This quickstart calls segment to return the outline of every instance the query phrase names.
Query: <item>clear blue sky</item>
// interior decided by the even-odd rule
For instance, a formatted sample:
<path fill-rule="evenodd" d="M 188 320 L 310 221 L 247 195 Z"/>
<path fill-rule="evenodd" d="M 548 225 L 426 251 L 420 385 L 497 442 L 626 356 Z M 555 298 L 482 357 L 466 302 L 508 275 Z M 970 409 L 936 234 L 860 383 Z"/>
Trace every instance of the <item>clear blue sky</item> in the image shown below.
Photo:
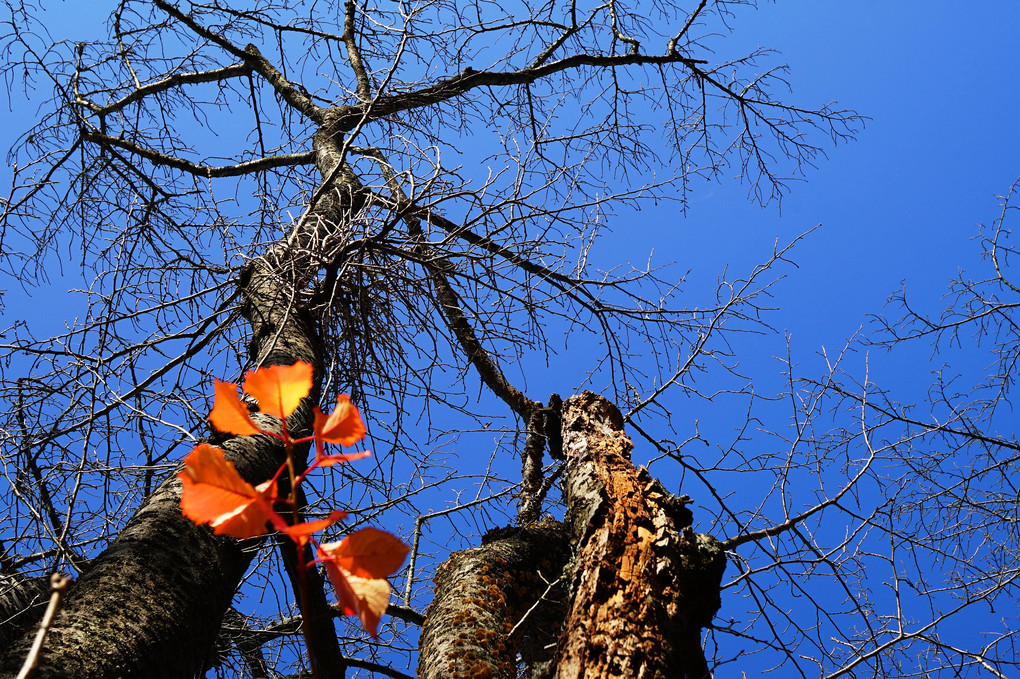
<path fill-rule="evenodd" d="M 642 264 L 654 247 L 656 263 L 677 262 L 679 269 L 692 271 L 687 288 L 692 305 L 709 305 L 716 277 L 726 265 L 740 275 L 768 256 L 777 237 L 782 244 L 817 225 L 822 226 L 792 253 L 798 266 L 781 269 L 788 276 L 775 291 L 776 313 L 766 320 L 791 335 L 794 357 L 809 373 L 820 371 L 815 352 L 824 346 L 836 351 L 904 282 L 920 309 L 939 310 L 941 293 L 961 268 L 970 271 L 979 267 L 979 245 L 973 241 L 979 221 L 990 224 L 998 214 L 996 194 L 1005 192 L 1020 174 L 1020 73 L 1020 3 L 1010 0 L 969 3 L 913 0 L 840 3 L 811 0 L 787 0 L 752 10 L 737 7 L 733 35 L 718 39 L 719 57 L 740 55 L 759 45 L 779 50 L 772 63 L 789 63 L 792 99 L 811 109 L 832 99 L 870 118 L 857 141 L 836 147 L 791 188 L 781 205 L 755 206 L 738 178 L 695 185 L 685 214 L 672 205 L 649 206 L 638 213 L 621 212 L 604 249 Z M 919 346 L 915 352 L 874 356 L 870 379 L 895 388 L 905 401 L 921 398 L 930 379 L 930 353 Z M 778 387 L 776 355 L 784 354 L 785 339 L 778 335 L 742 339 L 737 354 L 745 371 L 761 377 L 763 388 Z M 53 31 L 57 37 L 86 38 L 99 27 L 99 2 L 55 3 Z M 63 292 L 59 289 L 38 291 L 30 307 L 12 289 L 5 315 L 12 320 L 47 304 L 53 325 L 61 325 Z M 563 375 L 576 379 L 590 366 L 580 365 L 528 372 L 531 395 L 540 398 L 552 390 L 564 391 Z M 15 111 L 0 111 L 0 141 L 6 148 L 30 124 L 35 110 L 18 102 L 14 94 Z M 967 369 L 983 366 L 986 358 L 976 352 L 959 358 Z M 0 183 L 10 178 L 8 168 L 0 168 Z"/>

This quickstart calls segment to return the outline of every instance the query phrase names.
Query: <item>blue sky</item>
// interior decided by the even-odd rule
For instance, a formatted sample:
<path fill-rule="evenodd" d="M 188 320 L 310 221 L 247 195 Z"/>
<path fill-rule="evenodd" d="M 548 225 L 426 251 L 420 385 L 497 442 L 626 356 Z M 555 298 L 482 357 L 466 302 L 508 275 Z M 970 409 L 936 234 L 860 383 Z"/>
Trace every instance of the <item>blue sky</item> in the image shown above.
<path fill-rule="evenodd" d="M 1020 85 L 1013 73 L 1020 51 L 1015 35 L 1020 9 L 1016 3 L 884 2 L 841 3 L 784 2 L 742 15 L 736 25 L 763 45 L 776 47 L 790 66 L 794 96 L 805 104 L 833 98 L 871 118 L 857 141 L 834 149 L 784 200 L 780 216 L 775 208 L 760 210 L 737 200 L 741 189 L 733 185 L 707 187 L 704 200 L 693 199 L 688 221 L 741 230 L 750 247 L 765 248 L 776 234 L 786 238 L 818 223 L 823 227 L 799 249 L 798 269 L 787 284 L 795 309 L 786 314 L 802 348 L 837 342 L 880 306 L 903 280 L 918 298 L 933 302 L 959 267 L 972 268 L 977 258 L 977 245 L 969 242 L 979 221 L 989 223 L 997 214 L 996 194 L 1005 192 L 1020 173 L 1020 132 L 1014 120 Z"/>
<path fill-rule="evenodd" d="M 758 11 L 739 12 L 734 24 L 736 42 L 776 48 L 791 70 L 789 78 L 795 100 L 809 106 L 832 99 L 870 118 L 856 141 L 836 147 L 800 182 L 793 182 L 781 205 L 761 209 L 745 200 L 745 187 L 735 181 L 705 184 L 692 197 L 673 247 L 656 247 L 688 265 L 710 286 L 722 264 L 747 267 L 769 252 L 777 236 L 782 243 L 816 225 L 822 226 L 793 251 L 797 266 L 778 289 L 774 325 L 790 332 L 795 356 L 805 359 L 822 346 L 835 349 L 872 314 L 881 313 L 887 297 L 905 284 L 913 301 L 923 309 L 937 311 L 949 280 L 962 268 L 979 276 L 980 248 L 973 240 L 979 223 L 990 224 L 998 214 L 997 194 L 1005 193 L 1020 173 L 1020 128 L 1015 124 L 1020 85 L 1015 73 L 1020 51 L 1015 32 L 1020 23 L 1020 6 L 1015 3 L 885 2 L 842 3 L 797 1 L 763 5 Z M 884 365 L 881 354 L 872 357 L 874 380 L 922 392 L 928 376 L 928 351 L 920 350 Z M 645 222 L 654 234 L 660 227 L 659 220 Z M 676 219 L 667 208 L 662 219 Z"/>
<path fill-rule="evenodd" d="M 781 245 L 818 226 L 791 254 L 796 265 L 778 268 L 787 278 L 775 289 L 775 311 L 766 318 L 779 332 L 766 338 L 748 338 L 738 354 L 743 369 L 770 385 L 777 375 L 772 356 L 785 355 L 785 332 L 789 332 L 794 359 L 815 373 L 821 364 L 813 357 L 822 349 L 837 350 L 875 314 L 885 313 L 887 298 L 904 286 L 916 308 L 937 313 L 950 280 L 962 270 L 983 276 L 979 245 L 975 240 L 979 223 L 990 224 L 998 215 L 998 199 L 1020 174 L 1020 130 L 1014 121 L 1020 83 L 1012 74 L 1020 54 L 1014 31 L 1020 24 L 1020 5 L 1002 1 L 966 6 L 948 2 L 865 2 L 853 4 L 793 0 L 761 4 L 760 9 L 738 8 L 732 23 L 735 32 L 716 39 L 717 58 L 733 58 L 759 46 L 777 49 L 761 66 L 789 65 L 790 100 L 811 109 L 833 100 L 869 118 L 855 141 L 827 148 L 827 156 L 792 181 L 782 202 L 761 207 L 748 199 L 748 187 L 734 169 L 718 181 L 694 182 L 684 213 L 674 204 L 646 205 L 639 211 L 620 210 L 608 226 L 614 232 L 600 250 L 606 265 L 620 257 L 642 266 L 652 251 L 655 264 L 676 263 L 676 272 L 690 271 L 684 290 L 691 306 L 709 305 L 718 276 L 727 265 L 731 276 L 744 274 L 770 254 L 777 240 Z M 871 379 L 899 390 L 905 401 L 922 399 L 934 369 L 945 360 L 921 345 L 891 357 L 881 351 L 870 354 Z M 537 395 L 557 387 L 562 374 L 556 369 L 543 374 L 529 369 L 527 379 Z M 954 356 L 961 368 L 978 369 L 988 362 L 982 353 Z M 578 364 L 572 377 L 587 369 Z M 856 357 L 862 371 L 864 354 Z"/>
<path fill-rule="evenodd" d="M 1003 0 L 971 4 L 920 1 L 843 3 L 790 0 L 751 10 L 737 8 L 733 35 L 718 38 L 719 56 L 737 56 L 759 45 L 780 50 L 770 63 L 789 63 L 792 99 L 810 108 L 834 100 L 870 118 L 857 140 L 834 148 L 790 188 L 782 203 L 759 207 L 747 199 L 747 186 L 736 177 L 694 185 L 685 213 L 673 205 L 647 206 L 638 213 L 620 211 L 603 249 L 642 265 L 651 249 L 657 263 L 676 262 L 678 270 L 691 270 L 686 289 L 692 305 L 706 305 L 724 266 L 740 275 L 767 257 L 777 239 L 783 244 L 817 225 L 822 225 L 792 252 L 796 265 L 780 269 L 787 277 L 775 290 L 776 311 L 767 319 L 779 331 L 773 335 L 741 339 L 737 350 L 742 369 L 761 378 L 762 389 L 778 389 L 776 357 L 785 354 L 784 330 L 790 334 L 795 360 L 817 374 L 819 349 L 837 350 L 903 283 L 921 308 L 937 311 L 949 280 L 961 269 L 972 272 L 980 267 L 979 246 L 972 239 L 980 222 L 990 224 L 998 214 L 996 194 L 1005 192 L 1020 173 L 1020 128 L 1017 124 L 1020 3 Z M 871 379 L 894 388 L 904 400 L 921 399 L 930 380 L 929 370 L 944 361 L 920 345 L 909 352 L 873 355 Z M 53 34 L 73 38 L 99 29 L 97 3 L 55 3 Z M 44 303 L 54 327 L 63 324 L 64 295 L 59 279 L 54 287 L 37 291 L 30 305 L 12 289 L 6 301 L 8 318 L 32 315 Z M 563 374 L 581 375 L 589 366 L 579 364 L 545 371 L 528 369 L 531 395 L 540 398 L 553 389 L 562 390 Z M 7 147 L 30 124 L 36 108 L 16 103 L 14 111 L 0 111 L 0 141 Z M 986 363 L 983 354 L 968 351 L 952 355 L 962 369 L 978 370 Z M 7 168 L 0 168 L 0 183 L 10 177 Z"/>
<path fill-rule="evenodd" d="M 870 118 L 856 141 L 833 148 L 800 180 L 791 182 L 786 198 L 763 209 L 746 199 L 747 186 L 736 178 L 695 185 L 685 215 L 678 215 L 674 205 L 649 206 L 633 219 L 622 212 L 613 228 L 628 235 L 613 245 L 639 264 L 653 248 L 656 262 L 672 261 L 691 272 L 690 295 L 710 289 L 723 265 L 742 272 L 768 254 L 777 238 L 783 243 L 817 225 L 822 226 L 793 253 L 798 266 L 783 284 L 775 325 L 791 332 L 798 349 L 805 351 L 838 344 L 872 314 L 880 312 L 887 296 L 905 282 L 915 299 L 938 308 L 937 299 L 960 267 L 972 269 L 978 260 L 978 246 L 970 241 L 979 222 L 989 223 L 996 216 L 996 194 L 1005 192 L 1020 172 L 1020 131 L 1014 119 L 1020 84 L 1011 71 L 1020 54 L 1013 32 L 1020 23 L 1020 5 L 1002 0 L 969 5 L 947 2 L 860 2 L 850 9 L 838 3 L 791 0 L 754 9 L 738 8 L 732 22 L 734 32 L 716 40 L 720 56 L 733 56 L 760 45 L 780 51 L 768 64 L 789 63 L 792 99 L 809 107 L 833 100 Z M 55 37 L 87 36 L 101 29 L 104 13 L 96 10 L 97 3 L 57 3 L 49 27 Z M 31 123 L 35 108 L 15 102 L 15 111 L 0 110 L 4 147 Z M 7 167 L 0 168 L 0 182 L 10 177 Z"/>
<path fill-rule="evenodd" d="M 995 195 L 1006 190 L 1020 172 L 1017 163 L 1020 138 L 1014 115 L 1020 85 L 1009 73 L 1020 52 L 1013 33 L 1020 11 L 1015 3 L 985 3 L 962 10 L 958 3 L 858 3 L 852 13 L 834 3 L 784 2 L 746 15 L 747 31 L 761 32 L 760 44 L 778 47 L 792 70 L 790 78 L 797 101 L 810 103 L 833 98 L 871 118 L 857 141 L 834 149 L 784 200 L 780 216 L 775 208 L 760 210 L 736 200 L 741 188 L 731 185 L 706 187 L 704 200 L 694 199 L 688 220 L 761 233 L 758 248 L 778 234 L 788 237 L 817 223 L 824 228 L 803 247 L 795 280 L 804 280 L 801 292 L 839 336 L 848 333 L 866 312 L 873 312 L 903 278 L 922 295 L 938 294 L 957 267 L 973 262 L 973 250 L 967 243 L 979 221 L 989 221 L 997 214 Z M 832 335 L 817 337 L 832 342 Z"/>

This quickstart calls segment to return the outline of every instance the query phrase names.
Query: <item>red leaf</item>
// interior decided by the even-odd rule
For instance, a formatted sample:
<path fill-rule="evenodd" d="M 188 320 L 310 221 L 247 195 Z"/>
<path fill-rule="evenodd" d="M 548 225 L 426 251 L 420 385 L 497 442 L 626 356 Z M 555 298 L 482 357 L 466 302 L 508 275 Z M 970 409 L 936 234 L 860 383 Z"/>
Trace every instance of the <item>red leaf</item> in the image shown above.
<path fill-rule="evenodd" d="M 214 382 L 214 405 L 209 415 L 209 419 L 215 428 L 222 432 L 244 436 L 257 434 L 260 430 L 250 417 L 248 408 L 238 397 L 236 384 L 216 380 Z"/>
<path fill-rule="evenodd" d="M 347 513 L 341 510 L 334 510 L 327 518 L 304 522 L 283 528 L 282 531 L 290 536 L 293 540 L 299 544 L 303 544 L 307 541 L 307 537 L 313 533 L 323 529 L 342 519 L 346 518 Z"/>
<path fill-rule="evenodd" d="M 327 417 L 316 407 L 315 412 L 315 419 L 314 428 L 316 438 L 321 441 L 346 446 L 352 446 L 365 436 L 366 430 L 357 408 L 351 403 L 348 395 L 343 394 L 338 397 L 336 406 L 331 414 Z"/>
<path fill-rule="evenodd" d="M 178 475 L 182 482 L 181 508 L 183 515 L 197 524 L 210 524 L 215 533 L 241 538 L 253 537 L 267 532 L 266 523 L 271 522 L 278 527 L 284 521 L 270 508 L 276 497 L 275 483 L 271 481 L 261 484 L 257 489 L 242 479 L 236 470 L 234 463 L 225 459 L 222 450 L 202 442 L 185 458 L 184 469 Z"/>
<path fill-rule="evenodd" d="M 245 378 L 244 391 L 258 400 L 260 410 L 282 419 L 287 417 L 296 409 L 300 402 L 311 391 L 313 372 L 311 364 L 304 362 L 298 362 L 290 366 L 273 366 L 248 372 Z"/>
<path fill-rule="evenodd" d="M 375 528 L 364 528 L 348 536 L 339 542 L 327 544 L 321 547 L 328 557 L 354 576 L 370 579 L 384 578 L 398 570 L 409 552 L 409 548 L 393 535 Z"/>
<path fill-rule="evenodd" d="M 366 430 L 357 408 L 351 404 L 348 395 L 344 394 L 338 397 L 336 407 L 328 417 L 316 406 L 313 410 L 314 419 L 313 426 L 316 442 L 316 455 L 319 466 L 327 466 L 340 462 L 345 462 L 365 457 L 371 454 L 367 451 L 344 455 L 335 455 L 329 456 L 325 454 L 325 442 L 348 446 L 353 445 L 364 437 Z"/>
<path fill-rule="evenodd" d="M 390 587 L 385 578 L 398 569 L 409 551 L 407 547 L 391 534 L 371 527 L 357 531 L 340 542 L 320 546 L 318 553 L 336 590 L 338 601 L 344 608 L 345 613 L 358 615 L 364 627 L 373 637 L 377 636 L 378 622 L 388 606 Z"/>
<path fill-rule="evenodd" d="M 318 467 L 324 467 L 338 463 L 342 463 L 364 458 L 371 455 L 371 451 L 362 451 L 358 453 L 330 455 L 322 455 L 318 457 Z"/>
<path fill-rule="evenodd" d="M 346 615 L 358 615 L 364 628 L 372 637 L 376 639 L 379 620 L 388 607 L 390 591 L 390 584 L 384 578 L 362 578 L 351 574 L 339 565 L 320 548 L 319 555 L 336 592 L 338 600 Z"/>

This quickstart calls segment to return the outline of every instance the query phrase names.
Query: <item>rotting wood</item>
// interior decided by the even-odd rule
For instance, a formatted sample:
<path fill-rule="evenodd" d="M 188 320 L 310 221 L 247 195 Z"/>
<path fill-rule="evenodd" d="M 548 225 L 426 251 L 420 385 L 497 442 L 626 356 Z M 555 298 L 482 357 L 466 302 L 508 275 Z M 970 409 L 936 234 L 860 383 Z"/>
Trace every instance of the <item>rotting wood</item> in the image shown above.
<path fill-rule="evenodd" d="M 554 665 L 557 679 L 630 677 L 702 679 L 711 676 L 701 644 L 701 630 L 709 625 L 720 604 L 719 590 L 726 559 L 718 540 L 694 532 L 687 498 L 672 497 L 644 468 L 636 469 L 629 458 L 633 445 L 623 430 L 623 419 L 616 407 L 601 397 L 587 391 L 565 401 L 563 411 L 563 443 L 568 466 L 564 490 L 568 511 L 566 522 L 577 546 L 572 581 L 573 598 Z"/>

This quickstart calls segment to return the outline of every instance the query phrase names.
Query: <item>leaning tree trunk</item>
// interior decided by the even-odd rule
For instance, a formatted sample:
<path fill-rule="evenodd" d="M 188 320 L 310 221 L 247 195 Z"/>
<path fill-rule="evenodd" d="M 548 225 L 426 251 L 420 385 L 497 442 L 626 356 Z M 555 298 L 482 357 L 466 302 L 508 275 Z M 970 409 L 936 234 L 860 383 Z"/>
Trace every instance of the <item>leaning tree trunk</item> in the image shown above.
<path fill-rule="evenodd" d="M 448 677 L 516 678 L 515 653 L 525 658 L 529 676 L 562 678 L 641 677 L 664 679 L 702 679 L 711 675 L 701 644 L 701 633 L 718 609 L 725 556 L 714 537 L 693 533 L 689 499 L 672 496 L 643 469 L 636 469 L 630 461 L 631 441 L 624 433 L 621 413 L 605 399 L 586 391 L 565 401 L 562 413 L 563 451 L 567 459 L 563 493 L 568 508 L 565 523 L 541 522 L 526 527 L 504 529 L 486 537 L 480 547 L 456 553 L 437 571 L 435 597 L 422 632 L 420 679 Z"/>
<path fill-rule="evenodd" d="M 253 555 L 252 547 L 230 538 L 214 536 L 208 527 L 198 527 L 180 513 L 180 480 L 173 474 L 150 495 L 110 545 L 73 585 L 47 639 L 35 677 L 191 677 L 202 669 L 225 612 Z M 283 341 L 265 355 L 265 364 L 288 364 L 298 360 L 315 361 L 310 329 L 296 314 L 285 320 L 274 309 L 272 293 L 257 270 L 248 282 L 247 298 L 257 336 L 263 325 L 273 325 Z M 286 458 L 282 444 L 272 437 L 260 435 L 216 441 L 246 480 L 254 484 L 271 477 Z M 0 676 L 14 676 L 30 648 L 33 635 L 31 631 L 9 650 L 0 666 Z M 311 424 L 311 406 L 307 399 L 289 422 L 292 431 L 307 431 Z M 279 427 L 279 422 L 262 416 L 261 428 Z"/>
<path fill-rule="evenodd" d="M 93 679 L 131 677 L 189 677 L 201 672 L 208 662 L 225 612 L 254 553 L 257 540 L 242 541 L 213 535 L 207 526 L 198 527 L 180 514 L 181 481 L 173 473 L 145 501 L 107 549 L 94 559 L 71 589 L 46 641 L 34 678 Z M 315 140 L 320 173 L 342 187 L 322 194 L 316 207 L 291 235 L 249 264 L 239 282 L 243 313 L 251 325 L 250 361 L 260 365 L 289 365 L 301 360 L 315 366 L 314 390 L 288 420 L 288 430 L 297 437 L 311 432 L 311 408 L 317 401 L 322 378 L 320 343 L 313 323 L 295 297 L 297 288 L 315 273 L 314 249 L 336 239 L 352 212 L 360 208 L 358 186 L 346 172 L 334 171 L 340 160 L 337 133 L 320 129 Z M 285 460 L 285 450 L 280 440 L 264 435 L 244 437 L 216 435 L 210 442 L 222 447 L 243 478 L 254 485 L 271 477 Z M 0 678 L 14 677 L 28 653 L 34 634 L 33 628 L 10 647 L 0 661 Z M 252 416 L 263 430 L 280 430 L 280 420 L 255 412 Z M 334 655 L 332 664 L 337 665 L 340 651 L 332 634 Z"/>

